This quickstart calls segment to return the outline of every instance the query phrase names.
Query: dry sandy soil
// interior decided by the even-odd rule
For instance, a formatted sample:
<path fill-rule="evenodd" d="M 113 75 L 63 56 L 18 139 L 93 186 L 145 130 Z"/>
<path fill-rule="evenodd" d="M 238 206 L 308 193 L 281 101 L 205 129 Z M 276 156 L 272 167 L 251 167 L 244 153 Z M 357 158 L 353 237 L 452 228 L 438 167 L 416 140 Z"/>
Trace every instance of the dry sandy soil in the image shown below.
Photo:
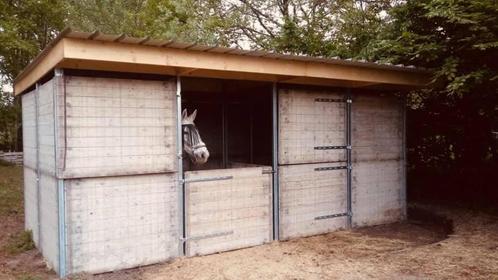
<path fill-rule="evenodd" d="M 256 247 L 200 257 L 182 258 L 166 263 L 116 272 L 97 275 L 75 275 L 70 278 L 87 280 L 116 279 L 498 279 L 498 216 L 469 210 L 423 205 L 417 205 L 417 209 L 424 209 L 447 219 L 427 220 L 425 216 L 416 215 L 416 218 L 424 217 L 423 222 L 417 219 L 406 222 L 333 233 L 283 242 L 278 242 Z M 35 249 L 16 254 L 9 254 L 2 248 L 11 241 L 11 236 L 21 231 L 23 226 L 22 211 L 14 211 L 0 215 L 0 279 L 56 279 L 55 273 L 45 269 L 42 259 Z M 6 182 L 0 166 L 0 183 Z M 17 171 L 8 176 L 20 176 L 21 172 Z M 5 188 L 4 184 L 0 184 L 0 188 Z"/>

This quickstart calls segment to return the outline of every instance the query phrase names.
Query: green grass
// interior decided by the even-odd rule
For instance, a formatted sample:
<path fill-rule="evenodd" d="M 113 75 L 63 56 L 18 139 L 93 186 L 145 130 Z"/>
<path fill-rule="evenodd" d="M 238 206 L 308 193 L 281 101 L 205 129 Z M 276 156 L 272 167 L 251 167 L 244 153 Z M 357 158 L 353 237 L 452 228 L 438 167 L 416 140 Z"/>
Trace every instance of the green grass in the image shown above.
<path fill-rule="evenodd" d="M 22 167 L 4 164 L 0 162 L 0 217 L 10 215 L 22 215 L 24 210 L 23 203 L 23 180 Z"/>
<path fill-rule="evenodd" d="M 30 231 L 23 231 L 21 232 L 10 236 L 10 241 L 6 244 L 5 249 L 6 252 L 12 255 L 18 254 L 29 250 L 34 249 L 35 245 L 32 238 L 32 232 Z"/>
<path fill-rule="evenodd" d="M 24 274 L 16 277 L 17 280 L 41 280 L 42 278 L 28 274 Z"/>
<path fill-rule="evenodd" d="M 21 219 L 24 211 L 23 202 L 23 180 L 22 167 L 12 165 L 4 162 L 0 162 L 0 221 L 3 217 L 10 216 Z M 34 245 L 31 231 L 23 231 L 13 234 L 11 234 L 6 244 L 2 246 L 6 253 L 13 255 L 33 249 Z"/>

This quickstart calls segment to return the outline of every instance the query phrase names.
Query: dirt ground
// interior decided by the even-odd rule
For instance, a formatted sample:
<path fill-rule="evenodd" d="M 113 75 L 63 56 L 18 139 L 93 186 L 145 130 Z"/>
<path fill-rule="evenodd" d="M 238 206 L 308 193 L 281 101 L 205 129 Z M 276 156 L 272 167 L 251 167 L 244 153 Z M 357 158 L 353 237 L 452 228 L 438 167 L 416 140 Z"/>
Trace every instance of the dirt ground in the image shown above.
<path fill-rule="evenodd" d="M 432 219 L 432 214 L 428 218 L 423 215 L 413 215 L 415 218 L 406 222 L 338 232 L 323 235 L 283 242 L 278 242 L 246 249 L 199 257 L 177 259 L 171 262 L 99 275 L 75 275 L 70 278 L 84 280 L 151 279 L 498 279 L 498 216 L 482 212 L 430 205 L 415 205 L 423 213 L 435 213 L 442 218 Z M 16 254 L 8 253 L 5 248 L 15 235 L 23 230 L 22 210 L 0 212 L 0 279 L 56 279 L 55 274 L 45 268 L 42 258 L 35 249 Z M 21 176 L 21 171 L 5 172 L 5 167 L 0 167 L 0 197 L 5 195 L 6 184 L 19 184 L 20 179 L 12 180 L 5 176 Z M 20 192 L 20 187 L 10 188 Z"/>

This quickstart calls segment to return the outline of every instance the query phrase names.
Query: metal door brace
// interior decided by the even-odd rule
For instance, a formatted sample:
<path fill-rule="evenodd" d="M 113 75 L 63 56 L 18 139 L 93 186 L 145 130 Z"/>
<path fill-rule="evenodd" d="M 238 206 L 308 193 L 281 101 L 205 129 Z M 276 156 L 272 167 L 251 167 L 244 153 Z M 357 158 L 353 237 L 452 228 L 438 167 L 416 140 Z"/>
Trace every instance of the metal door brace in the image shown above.
<path fill-rule="evenodd" d="M 184 238 L 180 238 L 180 240 L 184 242 L 187 241 L 193 241 L 198 240 L 211 238 L 223 236 L 230 235 L 234 233 L 233 229 L 232 231 L 217 232 L 215 233 L 199 236 L 195 236 Z"/>

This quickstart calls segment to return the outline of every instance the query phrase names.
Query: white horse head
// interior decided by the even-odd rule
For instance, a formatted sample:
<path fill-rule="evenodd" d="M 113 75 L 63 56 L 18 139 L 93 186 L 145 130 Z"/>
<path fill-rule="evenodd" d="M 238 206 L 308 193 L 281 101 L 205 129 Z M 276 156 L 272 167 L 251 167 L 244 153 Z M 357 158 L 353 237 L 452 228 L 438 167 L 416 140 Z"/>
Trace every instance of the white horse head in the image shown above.
<path fill-rule="evenodd" d="M 182 120 L 183 142 L 183 147 L 184 151 L 188 154 L 192 162 L 196 164 L 202 164 L 206 163 L 209 157 L 209 153 L 205 144 L 200 137 L 199 132 L 194 123 L 196 117 L 197 111 L 196 109 L 189 117 L 186 109 L 184 109 L 182 113 Z"/>

